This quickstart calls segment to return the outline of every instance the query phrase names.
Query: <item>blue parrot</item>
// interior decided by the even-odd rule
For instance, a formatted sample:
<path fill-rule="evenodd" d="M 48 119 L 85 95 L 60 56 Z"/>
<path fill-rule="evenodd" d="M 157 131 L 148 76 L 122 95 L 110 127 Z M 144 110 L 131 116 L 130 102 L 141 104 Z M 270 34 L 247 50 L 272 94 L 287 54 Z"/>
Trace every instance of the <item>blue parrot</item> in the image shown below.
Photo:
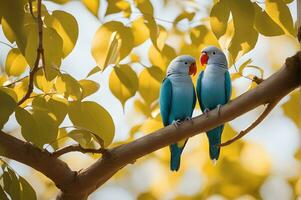
<path fill-rule="evenodd" d="M 172 60 L 167 69 L 167 74 L 161 85 L 159 101 L 160 107 L 160 112 L 164 126 L 169 126 L 167 125 L 173 124 L 177 127 L 184 120 L 191 120 L 192 114 L 195 107 L 196 101 L 196 96 L 194 86 L 190 76 L 196 74 L 196 66 L 195 59 L 188 55 L 179 56 Z M 170 145 L 171 158 L 170 165 L 170 169 L 173 171 L 178 171 L 180 164 L 180 160 L 182 152 L 186 144 L 187 140 L 185 140 Z"/>
<path fill-rule="evenodd" d="M 226 104 L 230 100 L 231 94 L 231 80 L 230 75 L 228 71 L 228 66 L 226 56 L 218 47 L 210 46 L 202 50 L 200 61 L 202 65 L 206 64 L 206 69 L 200 73 L 197 80 L 197 84 L 196 88 L 198 100 L 200 105 L 201 109 L 205 114 L 211 110 L 215 109 L 217 106 L 219 112 L 220 106 Z M 209 140 L 209 151 L 211 160 L 215 162 L 219 159 L 220 149 L 217 145 L 221 143 L 221 136 L 223 131 L 224 125 L 222 125 L 211 130 L 206 133 Z"/>

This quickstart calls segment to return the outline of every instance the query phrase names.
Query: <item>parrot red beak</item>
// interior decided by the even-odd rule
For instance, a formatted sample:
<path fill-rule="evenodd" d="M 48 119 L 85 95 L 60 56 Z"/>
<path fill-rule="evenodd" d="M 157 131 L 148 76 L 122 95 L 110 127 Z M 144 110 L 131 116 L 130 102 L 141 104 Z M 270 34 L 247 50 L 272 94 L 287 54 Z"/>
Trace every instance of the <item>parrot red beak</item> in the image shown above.
<path fill-rule="evenodd" d="M 202 52 L 200 59 L 201 65 L 203 65 L 207 64 L 209 57 L 206 52 Z"/>
<path fill-rule="evenodd" d="M 189 68 L 189 75 L 195 75 L 197 71 L 196 63 L 194 63 L 190 65 Z"/>

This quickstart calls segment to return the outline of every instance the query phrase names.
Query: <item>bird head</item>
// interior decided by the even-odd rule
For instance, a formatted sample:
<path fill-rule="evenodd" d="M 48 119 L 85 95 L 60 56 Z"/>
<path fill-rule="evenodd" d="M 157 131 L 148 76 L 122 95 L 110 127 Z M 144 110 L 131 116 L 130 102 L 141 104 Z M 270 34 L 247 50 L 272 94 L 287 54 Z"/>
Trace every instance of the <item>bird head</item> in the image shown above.
<path fill-rule="evenodd" d="M 187 55 L 182 55 L 173 59 L 170 63 L 167 70 L 167 75 L 174 74 L 195 75 L 197 71 L 195 59 L 191 56 Z"/>
<path fill-rule="evenodd" d="M 228 69 L 227 59 L 226 58 L 225 54 L 218 48 L 214 46 L 208 46 L 201 51 L 201 55 L 200 59 L 201 65 L 210 64 L 216 64 L 212 66 L 216 66 L 222 67 L 226 69 Z"/>

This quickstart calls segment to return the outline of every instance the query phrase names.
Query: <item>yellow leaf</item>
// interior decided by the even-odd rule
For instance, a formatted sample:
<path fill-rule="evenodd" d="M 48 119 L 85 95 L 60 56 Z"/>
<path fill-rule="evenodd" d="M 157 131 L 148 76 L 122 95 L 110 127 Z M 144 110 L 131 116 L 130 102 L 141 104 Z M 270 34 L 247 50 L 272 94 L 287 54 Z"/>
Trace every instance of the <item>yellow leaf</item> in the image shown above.
<path fill-rule="evenodd" d="M 149 38 L 149 31 L 147 27 L 144 22 L 144 18 L 143 17 L 139 17 L 139 18 L 135 20 L 132 24 L 132 30 L 134 38 L 134 46 L 138 46 L 144 42 Z"/>
<path fill-rule="evenodd" d="M 2 90 L 0 90 L 0 111 L 1 109 L 0 118 L 0 129 L 2 129 L 3 125 L 8 121 L 9 117 L 14 111 L 15 108 L 17 104 L 15 100 L 9 95 L 4 91 Z"/>
<path fill-rule="evenodd" d="M 100 0 L 81 0 L 82 2 L 91 13 L 96 17 L 98 17 L 98 12 L 100 5 Z"/>
<path fill-rule="evenodd" d="M 229 50 L 234 61 L 238 57 L 242 56 L 243 55 L 252 49 L 253 49 L 257 41 L 258 36 L 258 32 L 254 29 L 253 24 L 254 24 L 255 14 L 254 7 L 250 0 L 239 1 L 231 0 L 229 6 L 230 4 L 230 9 L 233 17 L 234 27 L 234 34 L 229 47 Z"/>
<path fill-rule="evenodd" d="M 204 25 L 200 25 L 191 29 L 190 30 L 190 36 L 192 44 L 193 45 L 197 47 L 201 45 L 200 44 L 205 42 L 205 36 L 207 35 L 208 31 L 207 27 Z"/>
<path fill-rule="evenodd" d="M 98 91 L 99 87 L 100 87 L 99 84 L 93 81 L 89 80 L 80 80 L 79 83 L 81 85 L 82 91 L 82 98 L 84 98 L 93 94 Z"/>
<path fill-rule="evenodd" d="M 36 87 L 46 93 L 47 93 L 51 92 L 52 88 L 53 88 L 54 84 L 46 79 L 45 75 L 43 70 L 38 70 L 35 74 L 34 79 L 34 83 Z"/>
<path fill-rule="evenodd" d="M 2 18 L 1 21 L 2 26 L 2 30 L 5 36 L 8 40 L 11 43 L 15 42 L 16 38 L 14 37 L 16 37 L 12 29 L 8 23 L 5 19 L 6 18 Z"/>
<path fill-rule="evenodd" d="M 56 74 L 51 73 L 51 69 L 55 68 L 59 68 L 61 64 L 61 60 L 63 56 L 63 41 L 54 28 L 43 28 L 43 45 L 45 58 L 46 76 L 47 80 L 51 80 L 56 77 Z M 27 45 L 25 51 L 25 57 L 27 62 L 32 69 L 36 60 L 38 43 L 37 37 L 38 39 L 38 34 L 37 27 L 32 25 L 30 25 L 29 30 L 29 34 L 27 40 Z"/>
<path fill-rule="evenodd" d="M 140 112 L 146 116 L 149 117 L 151 117 L 151 111 L 150 106 L 146 104 L 142 101 L 138 100 L 135 100 L 134 104 L 135 110 L 136 110 Z"/>
<path fill-rule="evenodd" d="M 55 29 L 62 39 L 63 41 L 63 57 L 65 57 L 71 52 L 75 45 L 78 37 L 78 25 L 76 20 L 72 15 L 68 13 L 63 11 L 56 10 L 52 12 L 52 15 L 47 15 L 44 19 L 45 24 L 49 27 L 51 27 Z"/>
<path fill-rule="evenodd" d="M 17 96 L 19 102 L 22 99 L 26 92 L 28 87 L 28 83 L 29 79 L 27 78 L 24 79 L 20 82 L 16 84 L 16 85 L 13 89 Z"/>
<path fill-rule="evenodd" d="M 210 15 L 210 24 L 213 32 L 217 38 L 219 38 L 223 35 L 225 34 L 230 13 L 230 9 L 227 0 L 221 0 L 215 4 L 211 10 Z"/>
<path fill-rule="evenodd" d="M 80 84 L 78 83 L 76 79 L 75 79 L 71 76 L 67 74 L 63 74 L 59 76 L 58 76 L 56 81 L 55 83 L 55 87 L 58 93 L 62 93 L 67 100 L 69 97 L 75 100 L 77 100 L 81 99 L 82 95 L 81 88 Z"/>
<path fill-rule="evenodd" d="M 95 134 L 99 136 L 104 142 L 104 146 L 107 147 L 113 141 L 115 129 L 113 121 L 109 113 L 102 107 L 96 103 L 94 102 L 86 101 L 84 102 L 71 102 L 69 108 L 69 112 L 68 112 L 70 119 L 75 126 L 81 127 L 93 132 Z"/>
<path fill-rule="evenodd" d="M 156 100 L 158 99 L 159 95 L 160 85 L 162 81 L 158 80 L 158 78 L 156 78 L 151 74 L 158 74 L 158 76 L 156 77 L 161 77 L 160 79 L 163 79 L 164 76 L 162 70 L 159 69 L 161 68 L 155 67 L 150 67 L 152 68 L 147 68 L 142 71 L 139 76 L 139 92 L 142 97 L 146 103 L 150 105 L 151 104 Z"/>
<path fill-rule="evenodd" d="M 143 133 L 148 134 L 159 129 L 163 127 L 163 125 L 161 121 L 154 119 L 151 118 L 149 119 L 144 123 L 143 124 L 140 128 L 140 131 L 145 132 Z"/>
<path fill-rule="evenodd" d="M 166 70 L 168 66 L 170 61 L 174 58 L 176 57 L 176 55 L 175 51 L 171 46 L 167 45 L 166 44 L 160 53 L 154 46 L 152 46 L 150 47 L 148 55 L 151 62 L 154 66 L 156 66 L 160 67 L 162 71 L 164 71 Z"/>
<path fill-rule="evenodd" d="M 108 15 L 118 13 L 122 11 L 124 12 L 124 16 L 129 18 L 131 11 L 130 3 L 128 1 L 124 0 L 110 0 L 112 1 L 108 1 L 108 5 L 105 15 Z"/>
<path fill-rule="evenodd" d="M 109 64 L 116 64 L 120 60 L 124 58 L 129 54 L 133 47 L 133 41 L 134 43 L 133 35 L 130 28 L 124 26 L 121 22 L 113 21 L 104 24 L 98 29 L 94 37 L 92 45 L 92 54 L 98 65 L 103 71 Z"/>
<path fill-rule="evenodd" d="M 47 143 L 49 143 L 53 141 L 57 138 L 58 131 L 58 127 L 56 122 L 50 114 L 46 112 L 36 111 L 31 114 L 26 110 L 22 108 L 18 107 L 17 106 L 16 113 L 16 118 L 21 127 L 21 131 L 22 135 L 26 141 L 31 142 L 37 146 L 42 149 L 43 145 Z"/>
<path fill-rule="evenodd" d="M 290 98 L 289 101 L 288 101 L 282 105 L 282 107 L 286 116 L 287 116 L 294 121 L 295 124 L 300 128 L 301 128 L 301 114 L 300 107 L 301 109 L 300 99 L 301 101 L 300 91 L 294 91 L 294 92 L 290 94 Z"/>
<path fill-rule="evenodd" d="M 294 26 L 292 18 L 290 11 L 288 7 L 283 0 L 269 0 L 265 1 L 265 6 L 267 14 L 279 25 L 280 25 L 283 30 L 284 30 L 286 34 L 289 34 L 295 37 L 296 33 L 295 32 Z"/>
<path fill-rule="evenodd" d="M 174 21 L 175 24 L 177 24 L 184 19 L 186 19 L 190 21 L 193 19 L 196 13 L 192 12 L 187 12 L 185 11 L 183 12 L 177 16 L 175 20 Z"/>
<path fill-rule="evenodd" d="M 267 11 L 262 10 L 262 8 L 255 3 L 253 3 L 255 10 L 255 21 L 254 23 L 255 27 L 262 35 L 267 36 L 275 36 L 284 34 L 284 32 L 278 24 L 274 22 L 271 18 L 266 12 Z"/>
<path fill-rule="evenodd" d="M 133 71 L 129 65 L 121 65 L 119 66 L 115 66 L 110 76 L 109 81 L 109 86 L 112 93 L 116 98 L 118 98 L 124 108 L 124 106 L 126 101 L 133 96 L 134 96 L 138 88 L 138 79 L 136 74 L 135 71 Z"/>
<path fill-rule="evenodd" d="M 20 49 L 14 48 L 10 50 L 7 56 L 5 66 L 5 70 L 8 76 L 19 76 L 25 71 L 27 64 L 25 59 L 19 50 Z"/>

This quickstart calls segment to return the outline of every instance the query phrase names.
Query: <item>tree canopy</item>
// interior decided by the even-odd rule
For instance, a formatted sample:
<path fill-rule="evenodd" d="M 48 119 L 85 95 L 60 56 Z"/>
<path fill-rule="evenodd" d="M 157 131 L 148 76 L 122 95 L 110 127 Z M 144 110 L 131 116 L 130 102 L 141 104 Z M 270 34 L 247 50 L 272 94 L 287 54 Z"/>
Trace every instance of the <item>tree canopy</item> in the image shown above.
<path fill-rule="evenodd" d="M 95 161 L 106 155 L 106 150 L 129 142 L 162 128 L 158 101 L 160 85 L 165 76 L 168 64 L 176 55 L 187 54 L 199 58 L 201 49 L 209 45 L 215 45 L 227 53 L 233 83 L 242 79 L 247 80 L 247 87 L 243 92 L 235 87 L 232 97 L 234 99 L 242 93 L 257 87 L 258 81 L 266 79 L 264 67 L 253 62 L 252 54 L 248 54 L 257 46 L 260 38 L 280 38 L 274 36 L 283 36 L 281 40 L 290 42 L 297 46 L 297 29 L 288 5 L 297 3 L 291 0 L 267 0 L 263 2 L 247 0 L 216 0 L 205 7 L 199 7 L 197 1 L 160 1 L 163 7 L 172 4 L 177 4 L 178 14 L 172 19 L 163 19 L 156 17 L 158 10 L 158 2 L 147 0 L 81 0 L 79 3 L 92 14 L 91 20 L 98 20 L 100 25 L 94 35 L 89 51 L 95 62 L 95 66 L 82 66 L 86 69 L 86 76 L 78 80 L 69 72 L 62 69 L 62 63 L 68 56 L 72 56 L 72 51 L 76 46 L 81 30 L 74 15 L 57 7 L 75 2 L 71 0 L 0 0 L 0 20 L 2 33 L 0 49 L 9 48 L 0 69 L 0 127 L 4 134 L 10 134 L 55 157 L 74 151 L 88 153 L 90 159 Z M 180 175 L 168 174 L 167 167 L 169 156 L 166 148 L 149 155 L 137 163 L 137 167 L 130 167 L 116 175 L 115 182 L 131 179 L 136 170 L 146 171 L 143 164 L 153 161 L 150 165 L 156 169 L 159 177 L 152 180 L 152 186 L 144 190 L 132 189 L 139 200 L 150 199 L 159 199 L 184 179 L 191 179 L 203 173 L 207 178 L 202 188 L 192 192 L 179 192 L 174 194 L 173 199 L 203 199 L 218 194 L 230 199 L 246 196 L 246 200 L 262 198 L 263 183 L 273 174 L 271 160 L 263 145 L 253 142 L 238 140 L 229 147 L 223 148 L 221 159 L 216 167 L 212 167 L 207 155 L 207 143 L 193 142 L 189 150 L 190 156 L 185 161 Z M 46 199 L 52 197 L 55 192 L 36 193 L 28 178 L 24 178 L 10 164 L 10 160 L 2 158 L 0 163 L 2 171 L 1 176 L 0 199 Z M 101 95 L 101 83 L 97 77 L 108 76 L 106 86 L 118 101 L 129 119 L 130 130 L 125 140 L 116 140 L 118 120 L 113 120 L 112 114 L 92 96 L 97 93 Z M 281 112 L 299 128 L 301 127 L 300 95 L 300 91 L 289 94 L 289 99 L 280 106 Z M 291 197 L 296 198 L 301 195 L 300 186 L 301 180 L 296 173 L 286 178 L 289 190 L 293 191 Z M 238 132 L 228 123 L 223 134 L 223 142 L 233 138 Z M 6 129 L 7 123 L 13 123 L 18 129 L 11 134 Z M 38 177 L 50 188 L 56 187 L 43 177 Z M 300 167 L 300 149 L 294 153 Z M 273 55 L 266 55 L 272 59 L 277 56 L 280 50 Z M 49 10 L 50 5 L 56 5 L 57 10 Z M 72 165 L 79 158 L 75 157 L 68 164 Z M 272 63 L 275 71 L 280 63 Z M 198 73 L 204 68 L 198 64 Z"/>

